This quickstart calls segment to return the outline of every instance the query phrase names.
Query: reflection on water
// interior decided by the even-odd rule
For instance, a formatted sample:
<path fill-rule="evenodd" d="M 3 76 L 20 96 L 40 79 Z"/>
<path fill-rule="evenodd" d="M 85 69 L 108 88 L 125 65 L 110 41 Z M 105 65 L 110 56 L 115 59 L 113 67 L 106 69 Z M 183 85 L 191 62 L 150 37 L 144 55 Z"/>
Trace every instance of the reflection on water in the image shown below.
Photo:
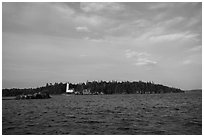
<path fill-rule="evenodd" d="M 170 134 L 172 135 L 179 134 L 183 135 L 188 134 L 202 134 L 202 100 L 201 92 L 190 93 L 166 94 L 150 94 L 118 95 L 90 95 L 66 96 L 60 95 L 54 96 L 50 99 L 38 100 L 2 100 L 2 124 L 3 134 L 80 134 L 118 134 L 116 135 L 125 134 L 129 135 L 134 134 L 141 134 L 139 135 L 147 134 L 151 135 Z"/>

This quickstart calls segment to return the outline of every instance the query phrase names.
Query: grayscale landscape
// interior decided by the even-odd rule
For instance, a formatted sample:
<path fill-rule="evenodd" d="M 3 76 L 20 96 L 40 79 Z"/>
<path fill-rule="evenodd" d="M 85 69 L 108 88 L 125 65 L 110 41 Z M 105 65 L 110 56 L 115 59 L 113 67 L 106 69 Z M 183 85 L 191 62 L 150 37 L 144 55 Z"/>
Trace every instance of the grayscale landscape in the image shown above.
<path fill-rule="evenodd" d="M 2 135 L 9 135 L 131 135 L 202 135 L 202 2 L 78 2 L 2 2 Z"/>

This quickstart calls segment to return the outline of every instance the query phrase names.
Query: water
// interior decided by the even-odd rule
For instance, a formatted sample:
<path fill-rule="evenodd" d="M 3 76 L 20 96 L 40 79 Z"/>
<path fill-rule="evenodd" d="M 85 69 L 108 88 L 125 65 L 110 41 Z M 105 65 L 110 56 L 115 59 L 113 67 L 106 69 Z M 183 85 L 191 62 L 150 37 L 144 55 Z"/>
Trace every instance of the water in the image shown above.
<path fill-rule="evenodd" d="M 123 134 L 127 135 L 131 135 L 135 134 L 142 135 L 146 134 L 151 135 L 159 134 L 168 135 L 168 134 L 173 135 L 202 134 L 202 92 L 193 92 L 189 93 L 165 94 L 137 94 L 115 95 L 86 95 L 70 96 L 60 95 L 54 96 L 50 99 L 34 100 L 2 100 L 2 135 L 11 134 L 15 135 L 24 134 L 68 134 L 77 135 L 90 134 L 111 135 L 115 134 L 119 135 Z"/>

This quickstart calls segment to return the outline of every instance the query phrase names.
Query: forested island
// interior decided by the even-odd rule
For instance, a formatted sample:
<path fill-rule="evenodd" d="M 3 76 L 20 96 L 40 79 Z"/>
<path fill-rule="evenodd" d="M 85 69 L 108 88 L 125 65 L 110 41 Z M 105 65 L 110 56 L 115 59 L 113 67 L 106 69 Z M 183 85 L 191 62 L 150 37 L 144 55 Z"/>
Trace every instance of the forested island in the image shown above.
<path fill-rule="evenodd" d="M 138 82 L 134 81 L 134 82 L 125 81 L 121 82 L 115 81 L 91 81 L 93 82 L 86 81 L 88 82 L 75 84 L 70 83 L 70 89 L 74 89 L 75 92 L 76 90 L 79 94 L 81 93 L 85 90 L 89 90 L 91 94 L 101 93 L 106 94 L 149 94 L 168 93 L 177 93 L 184 92 L 183 90 L 176 88 L 165 86 L 160 84 L 156 84 L 152 82 L 144 82 L 140 81 Z M 51 84 L 53 83 L 48 83 L 44 86 L 35 88 L 30 88 L 20 89 L 16 88 L 8 89 L 3 89 L 2 91 L 2 95 L 3 97 L 10 96 L 24 95 L 29 94 L 33 94 L 39 92 L 45 92 L 54 95 L 61 94 L 65 93 L 66 87 L 66 83 L 57 83 Z"/>

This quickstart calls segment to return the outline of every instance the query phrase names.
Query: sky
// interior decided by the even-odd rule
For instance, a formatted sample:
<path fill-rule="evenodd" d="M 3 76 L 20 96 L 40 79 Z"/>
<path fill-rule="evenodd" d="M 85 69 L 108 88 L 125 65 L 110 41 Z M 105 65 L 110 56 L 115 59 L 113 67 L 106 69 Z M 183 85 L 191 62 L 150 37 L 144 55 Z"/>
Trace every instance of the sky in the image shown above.
<path fill-rule="evenodd" d="M 19 88 L 38 87 L 43 86 L 47 83 L 62 82 L 67 82 L 76 83 L 97 80 L 104 80 L 109 81 L 113 80 L 122 81 L 148 81 L 182 89 L 195 89 L 202 88 L 202 3 L 152 3 L 148 2 L 142 3 L 135 2 L 121 3 L 90 3 L 86 2 L 82 3 L 73 3 L 69 2 L 65 3 L 23 3 L 3 2 L 2 7 L 2 88 Z"/>

